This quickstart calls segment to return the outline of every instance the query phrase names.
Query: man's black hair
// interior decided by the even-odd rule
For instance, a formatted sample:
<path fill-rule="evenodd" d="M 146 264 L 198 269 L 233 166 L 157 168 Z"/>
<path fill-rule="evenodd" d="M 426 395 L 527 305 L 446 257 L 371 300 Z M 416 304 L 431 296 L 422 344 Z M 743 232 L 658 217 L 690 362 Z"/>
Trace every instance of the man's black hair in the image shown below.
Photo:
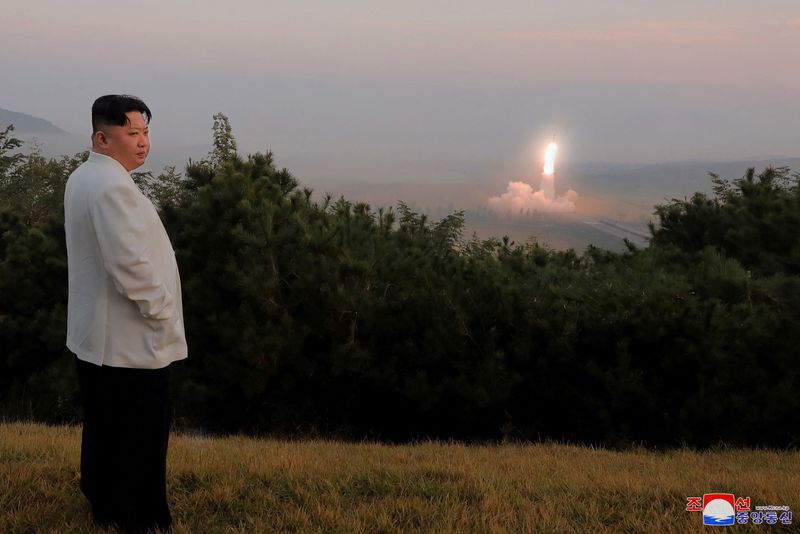
<path fill-rule="evenodd" d="M 105 95 L 96 99 L 92 107 L 92 120 L 93 134 L 104 126 L 113 125 L 120 126 L 124 126 L 129 122 L 125 113 L 139 111 L 146 118 L 146 122 L 149 123 L 151 118 L 151 114 L 150 110 L 142 100 L 134 96 L 126 95 Z"/>

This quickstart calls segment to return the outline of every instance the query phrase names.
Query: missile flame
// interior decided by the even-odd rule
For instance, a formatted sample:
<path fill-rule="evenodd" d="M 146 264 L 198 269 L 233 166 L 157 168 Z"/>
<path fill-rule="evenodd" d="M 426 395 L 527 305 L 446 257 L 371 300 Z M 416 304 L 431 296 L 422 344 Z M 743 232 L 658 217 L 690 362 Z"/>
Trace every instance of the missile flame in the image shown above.
<path fill-rule="evenodd" d="M 488 205 L 491 210 L 498 214 L 505 213 L 512 217 L 523 217 L 533 212 L 545 212 L 549 213 L 564 212 L 574 212 L 576 208 L 575 203 L 578 196 L 574 190 L 570 189 L 562 196 L 556 196 L 554 184 L 555 174 L 555 161 L 558 148 L 554 140 L 547 146 L 543 171 L 539 190 L 534 190 L 530 184 L 523 181 L 512 181 L 508 183 L 507 191 L 500 195 L 489 198 Z"/>
<path fill-rule="evenodd" d="M 555 159 L 558 148 L 555 142 L 551 142 L 548 146 L 545 153 L 545 160 L 543 172 L 547 175 L 551 175 L 554 174 Z"/>

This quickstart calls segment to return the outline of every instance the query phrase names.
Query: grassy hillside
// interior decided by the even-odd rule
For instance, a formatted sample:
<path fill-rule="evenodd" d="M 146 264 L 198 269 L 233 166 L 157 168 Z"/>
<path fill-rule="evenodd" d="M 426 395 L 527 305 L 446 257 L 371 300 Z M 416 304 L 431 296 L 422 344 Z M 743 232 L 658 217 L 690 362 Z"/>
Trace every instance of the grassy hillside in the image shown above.
<path fill-rule="evenodd" d="M 325 441 L 297 442 L 234 437 L 217 439 L 178 435 L 171 442 L 168 479 L 169 495 L 177 533 L 224 532 L 626 532 L 698 532 L 703 528 L 700 513 L 684 511 L 687 496 L 700 496 L 705 492 L 727 492 L 751 497 L 752 505 L 789 505 L 795 514 L 800 508 L 800 452 L 725 450 L 704 453 L 686 450 L 658 453 L 644 450 L 621 452 L 551 444 L 470 446 L 430 442 L 411 445 L 349 444 Z M 78 490 L 80 428 L 13 423 L 0 425 L 0 526 L 2 532 L 92 532 L 88 507 Z M 766 526 L 736 526 L 736 532 L 763 532 Z M 787 527 L 770 527 L 789 531 L 800 523 L 800 517 Z"/>

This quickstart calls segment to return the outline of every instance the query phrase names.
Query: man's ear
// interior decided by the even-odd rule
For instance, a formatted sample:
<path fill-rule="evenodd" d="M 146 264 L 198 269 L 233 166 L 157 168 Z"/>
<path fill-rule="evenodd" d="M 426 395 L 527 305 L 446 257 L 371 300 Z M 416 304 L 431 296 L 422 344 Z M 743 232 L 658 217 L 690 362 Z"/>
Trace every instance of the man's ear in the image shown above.
<path fill-rule="evenodd" d="M 105 133 L 101 130 L 97 130 L 93 135 L 92 139 L 95 146 L 102 147 L 106 147 L 108 144 L 108 140 Z"/>

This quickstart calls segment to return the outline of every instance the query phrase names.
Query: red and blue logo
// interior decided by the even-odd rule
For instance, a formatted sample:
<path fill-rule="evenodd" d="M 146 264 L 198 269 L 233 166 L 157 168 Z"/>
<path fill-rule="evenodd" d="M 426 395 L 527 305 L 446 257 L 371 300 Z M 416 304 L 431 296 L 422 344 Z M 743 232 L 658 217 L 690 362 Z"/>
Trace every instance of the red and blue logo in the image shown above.
<path fill-rule="evenodd" d="M 763 524 L 770 525 L 791 525 L 793 520 L 791 508 L 785 505 L 775 506 L 776 505 L 755 506 L 751 509 L 751 497 L 736 497 L 729 493 L 709 493 L 699 497 L 687 497 L 686 511 L 695 512 L 703 511 L 703 525 L 712 526 L 731 526 L 735 524 L 743 525 L 748 524 L 759 525 Z"/>
<path fill-rule="evenodd" d="M 733 494 L 725 493 L 712 493 L 703 495 L 703 524 L 713 526 L 727 526 L 735 524 L 735 502 Z"/>

